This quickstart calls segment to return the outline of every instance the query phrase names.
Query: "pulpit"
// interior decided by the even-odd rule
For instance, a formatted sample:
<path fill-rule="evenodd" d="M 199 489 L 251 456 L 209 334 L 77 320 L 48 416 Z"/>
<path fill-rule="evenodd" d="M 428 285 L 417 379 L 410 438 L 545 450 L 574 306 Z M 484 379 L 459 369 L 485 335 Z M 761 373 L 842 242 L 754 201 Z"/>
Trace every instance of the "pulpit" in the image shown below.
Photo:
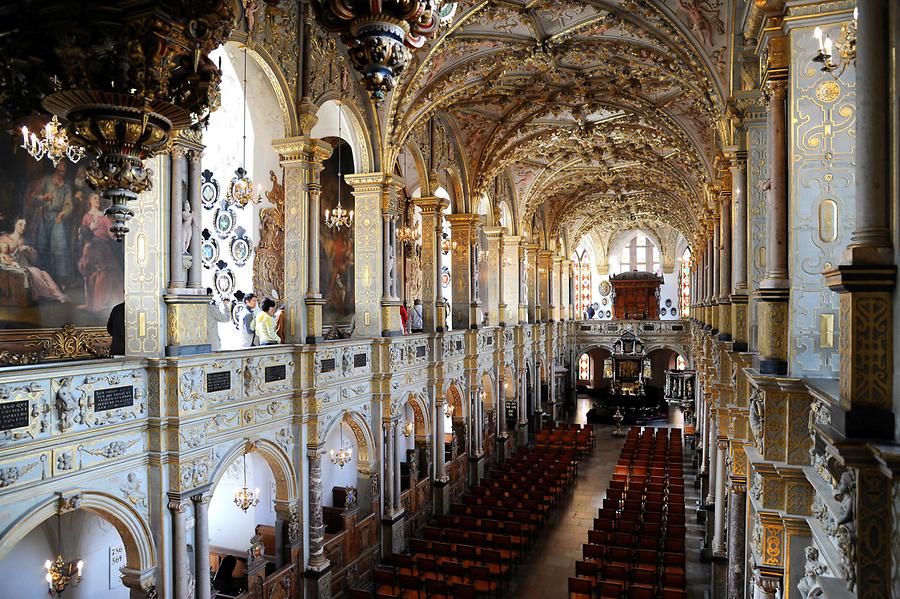
<path fill-rule="evenodd" d="M 616 319 L 640 320 L 657 318 L 659 311 L 659 305 L 660 287 L 663 281 L 662 277 L 649 272 L 631 271 L 609 277 L 612 288 L 614 315 Z"/>

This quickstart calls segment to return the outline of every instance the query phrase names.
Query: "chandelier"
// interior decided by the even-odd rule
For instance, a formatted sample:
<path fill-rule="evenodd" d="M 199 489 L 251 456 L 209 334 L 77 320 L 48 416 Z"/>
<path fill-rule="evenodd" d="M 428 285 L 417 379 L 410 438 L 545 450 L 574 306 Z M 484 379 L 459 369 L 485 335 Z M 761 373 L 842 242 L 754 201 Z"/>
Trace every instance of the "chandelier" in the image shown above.
<path fill-rule="evenodd" d="M 331 461 L 342 468 L 352 460 L 352 448 L 349 444 L 345 444 L 343 437 L 343 424 L 340 424 L 340 447 L 336 453 L 333 449 L 330 452 Z"/>
<path fill-rule="evenodd" d="M 354 216 L 353 210 L 348 211 L 343 208 L 341 200 L 342 194 L 342 171 L 341 156 L 342 154 L 339 144 L 337 148 L 337 186 L 338 194 L 337 203 L 334 209 L 325 211 L 324 223 L 331 229 L 335 229 L 339 231 L 343 228 L 351 228 Z M 338 144 L 342 138 L 342 115 L 339 109 L 338 116 L 338 124 L 339 128 L 338 135 L 339 140 Z"/>
<path fill-rule="evenodd" d="M 396 235 L 397 241 L 407 246 L 411 246 L 417 241 L 419 237 L 417 229 L 407 224 L 406 226 L 398 228 Z"/>
<path fill-rule="evenodd" d="M 67 133 L 61 126 L 57 116 L 53 115 L 42 131 L 41 138 L 24 126 L 21 128 L 23 139 L 22 147 L 38 162 L 46 155 L 55 167 L 64 156 L 74 163 L 80 161 L 85 152 L 85 147 L 69 143 Z"/>
<path fill-rule="evenodd" d="M 242 208 L 251 203 L 260 203 L 262 199 L 261 186 L 258 186 L 256 197 L 253 193 L 253 182 L 245 168 L 246 162 L 246 140 L 247 88 L 247 48 L 245 45 L 243 48 L 243 128 L 243 152 L 242 165 L 236 169 L 235 174 L 230 183 L 226 199 L 230 202 L 236 203 Z"/>
<path fill-rule="evenodd" d="M 856 54 L 856 45 L 858 18 L 858 8 L 854 8 L 853 18 L 851 22 L 842 24 L 840 35 L 836 41 L 825 35 L 820 27 L 816 27 L 813 34 L 818 44 L 818 53 L 813 60 L 823 64 L 821 70 L 830 74 L 836 79 L 840 78 L 850 63 L 855 64 Z M 833 62 L 833 52 L 836 47 L 840 56 L 840 64 Z"/>
<path fill-rule="evenodd" d="M 402 434 L 407 438 L 413 434 L 414 430 L 414 426 L 413 421 L 407 420 L 402 430 Z"/>
<path fill-rule="evenodd" d="M 260 492 L 258 488 L 251 491 L 247 484 L 246 459 L 246 452 L 243 455 L 243 486 L 235 491 L 233 500 L 236 506 L 246 513 L 250 508 L 258 505 Z"/>
<path fill-rule="evenodd" d="M 409 65 L 412 58 L 412 51 L 422 47 L 426 39 L 435 36 L 441 26 L 449 24 L 457 10 L 457 3 L 438 0 L 315 0 L 313 4 L 320 22 L 327 31 L 338 33 L 348 49 L 349 55 L 355 69 L 363 75 L 363 82 L 373 101 L 381 102 L 394 87 L 396 82 Z"/>
<path fill-rule="evenodd" d="M 453 406 L 448 402 L 444 404 L 444 415 L 447 417 L 452 417 L 454 410 Z"/>
<path fill-rule="evenodd" d="M 0 120 L 12 121 L 42 109 L 56 116 L 64 126 L 68 141 L 96 157 L 86 170 L 87 180 L 110 204 L 106 211 L 112 222 L 110 231 L 117 240 L 123 240 L 128 231 L 127 223 L 134 215 L 128 203 L 152 187 L 153 174 L 142 162 L 168 150 L 176 131 L 201 126 L 219 103 L 220 70 L 207 55 L 228 37 L 235 14 L 229 0 L 134 0 L 125 6 L 112 0 L 93 0 L 74 4 L 66 0 L 48 0 L 23 3 L 0 24 L 0 69 L 7 84 L 0 100 Z"/>
<path fill-rule="evenodd" d="M 64 560 L 61 554 L 62 537 L 61 532 L 61 506 L 57 511 L 57 535 L 58 553 L 55 560 L 46 560 L 44 566 L 46 570 L 45 580 L 48 583 L 50 596 L 55 596 L 64 592 L 69 585 L 76 586 L 81 582 L 84 563 L 81 559 L 68 562 Z"/>

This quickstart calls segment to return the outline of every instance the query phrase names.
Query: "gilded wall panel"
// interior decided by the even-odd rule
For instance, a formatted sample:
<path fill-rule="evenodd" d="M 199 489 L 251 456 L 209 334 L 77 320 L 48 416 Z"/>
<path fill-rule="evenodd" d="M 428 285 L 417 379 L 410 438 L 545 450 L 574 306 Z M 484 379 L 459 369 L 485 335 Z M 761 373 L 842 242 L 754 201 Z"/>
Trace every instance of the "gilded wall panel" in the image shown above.
<path fill-rule="evenodd" d="M 818 52 L 811 26 L 794 29 L 791 33 L 791 64 L 798 67 L 791 69 L 790 112 L 793 116 L 790 132 L 790 221 L 791 225 L 789 270 L 791 279 L 789 368 L 793 375 L 825 376 L 830 373 L 837 378 L 839 368 L 838 339 L 840 334 L 837 295 L 827 288 L 821 273 L 837 264 L 853 230 L 855 209 L 855 69 L 847 69 L 837 81 L 810 59 Z M 840 33 L 840 24 L 823 26 L 825 34 L 836 40 Z"/>
<path fill-rule="evenodd" d="M 759 281 L 763 278 L 765 267 L 765 257 L 766 217 L 765 194 L 760 187 L 762 182 L 767 179 L 767 137 L 765 121 L 754 120 L 747 123 L 748 168 L 747 175 L 747 182 L 750 200 L 749 209 L 748 235 L 749 289 L 758 289 Z M 749 341 L 751 350 L 756 349 L 757 325 L 757 302 L 751 301 L 749 305 L 750 321 Z"/>

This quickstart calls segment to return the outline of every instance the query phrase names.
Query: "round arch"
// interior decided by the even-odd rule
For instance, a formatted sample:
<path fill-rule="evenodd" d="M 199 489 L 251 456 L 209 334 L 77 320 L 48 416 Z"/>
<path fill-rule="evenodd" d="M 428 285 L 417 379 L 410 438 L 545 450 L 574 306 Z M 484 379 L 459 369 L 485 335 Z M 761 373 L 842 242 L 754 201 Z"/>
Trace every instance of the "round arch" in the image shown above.
<path fill-rule="evenodd" d="M 410 393 L 405 403 L 410 405 L 414 415 L 417 434 L 421 431 L 421 434 L 430 435 L 430 422 L 427 402 L 420 394 Z"/>
<path fill-rule="evenodd" d="M 256 44 L 251 40 L 248 45 L 248 37 L 246 33 L 241 31 L 232 31 L 225 43 L 233 42 L 247 47 L 249 55 L 263 72 L 270 83 L 281 111 L 284 125 L 284 136 L 288 137 L 301 134 L 299 120 L 294 107 L 296 106 L 291 89 L 277 61 L 263 45 Z"/>
<path fill-rule="evenodd" d="M 353 410 L 343 410 L 339 416 L 332 418 L 320 436 L 323 440 L 327 438 L 332 428 L 340 422 L 346 423 L 353 433 L 357 445 L 358 465 L 361 468 L 367 465 L 371 465 L 370 459 L 374 456 L 371 452 L 375 445 L 373 436 L 369 426 L 365 418 L 360 412 Z"/>
<path fill-rule="evenodd" d="M 127 567 L 137 571 L 144 571 L 157 565 L 156 547 L 149 527 L 139 513 L 129 504 L 115 496 L 101 491 L 80 491 L 69 495 L 63 495 L 66 499 L 77 495 L 80 499 L 77 509 L 84 509 L 93 513 L 111 523 L 121 537 L 125 550 Z M 25 536 L 44 522 L 58 514 L 60 497 L 56 495 L 39 503 L 19 518 L 0 535 L 0 561 L 4 558 Z"/>
<path fill-rule="evenodd" d="M 247 440 L 245 439 L 234 445 L 220 460 L 210 478 L 211 488 L 215 488 L 231 464 L 245 453 L 258 452 L 270 469 L 276 484 L 276 498 L 285 501 L 292 501 L 299 498 L 298 485 L 291 464 L 290 458 L 279 445 L 267 439 Z"/>
<path fill-rule="evenodd" d="M 339 137 L 349 144 L 353 153 L 356 173 L 366 173 L 375 171 L 374 155 L 369 141 L 370 137 L 363 114 L 353 102 L 341 98 L 337 92 L 333 91 L 322 96 L 316 114 L 317 122 L 310 132 L 311 137 L 321 139 L 328 137 Z"/>
<path fill-rule="evenodd" d="M 457 381 L 452 381 L 448 387 L 446 397 L 446 401 L 450 404 L 454 411 L 454 417 L 460 417 L 464 418 L 468 416 L 466 406 L 466 402 L 463 401 L 463 397 L 461 392 L 459 389 Z"/>

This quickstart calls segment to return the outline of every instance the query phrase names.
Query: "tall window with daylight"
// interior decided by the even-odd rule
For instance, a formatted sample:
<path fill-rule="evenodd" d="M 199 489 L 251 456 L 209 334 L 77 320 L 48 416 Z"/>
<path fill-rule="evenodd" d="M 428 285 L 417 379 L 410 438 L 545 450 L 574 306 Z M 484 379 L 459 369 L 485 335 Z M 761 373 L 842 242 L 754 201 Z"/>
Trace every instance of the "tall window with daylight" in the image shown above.
<path fill-rule="evenodd" d="M 575 312 L 578 317 L 583 318 L 586 310 L 591 303 L 592 297 L 591 283 L 592 279 L 591 266 L 586 250 L 582 250 L 578 253 L 577 249 L 573 257 L 574 267 Z"/>
<path fill-rule="evenodd" d="M 619 258 L 620 268 L 620 272 L 637 271 L 658 273 L 660 270 L 660 255 L 659 250 L 651 239 L 645 234 L 639 233 L 632 238 L 621 250 Z"/>
<path fill-rule="evenodd" d="M 593 386 L 593 360 L 587 353 L 583 353 L 579 358 L 578 367 L 578 380 L 579 384 L 583 384 L 589 386 Z"/>
<path fill-rule="evenodd" d="M 690 315 L 690 300 L 691 288 L 690 284 L 691 278 L 691 253 L 689 248 L 686 248 L 682 257 L 680 275 L 680 308 L 682 317 L 687 319 Z"/>

